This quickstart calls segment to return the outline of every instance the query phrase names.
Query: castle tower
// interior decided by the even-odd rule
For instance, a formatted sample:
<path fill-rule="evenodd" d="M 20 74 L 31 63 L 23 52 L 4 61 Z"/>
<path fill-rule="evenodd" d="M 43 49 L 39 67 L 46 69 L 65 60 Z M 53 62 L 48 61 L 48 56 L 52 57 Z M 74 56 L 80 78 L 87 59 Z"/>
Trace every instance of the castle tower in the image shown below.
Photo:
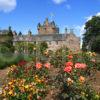
<path fill-rule="evenodd" d="M 43 24 L 42 26 L 40 23 L 39 23 L 37 27 L 38 31 L 38 34 L 55 34 L 59 33 L 59 28 L 56 26 L 54 21 L 50 22 L 49 21 L 47 17 Z"/>

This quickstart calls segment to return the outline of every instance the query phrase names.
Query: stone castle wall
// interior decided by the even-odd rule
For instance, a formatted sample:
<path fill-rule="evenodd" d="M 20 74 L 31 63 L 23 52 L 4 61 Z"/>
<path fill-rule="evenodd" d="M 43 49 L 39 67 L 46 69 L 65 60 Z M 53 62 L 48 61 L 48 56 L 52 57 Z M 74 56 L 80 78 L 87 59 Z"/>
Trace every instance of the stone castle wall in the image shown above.
<path fill-rule="evenodd" d="M 47 18 L 42 26 L 39 22 L 37 29 L 38 29 L 38 34 L 34 35 L 30 34 L 32 33 L 30 32 L 26 35 L 17 35 L 14 31 L 13 34 L 13 42 L 14 46 L 17 42 L 28 42 L 32 43 L 36 42 L 36 43 L 45 41 L 45 43 L 46 41 L 49 47 L 49 50 L 56 50 L 64 46 L 68 47 L 69 49 L 73 50 L 77 51 L 75 50 L 80 50 L 80 38 L 75 35 L 72 31 L 68 32 L 66 30 L 64 34 L 59 33 L 59 28 L 56 26 L 54 21 L 50 22 L 49 22 Z M 6 32 L 4 31 L 4 33 L 8 33 Z"/>

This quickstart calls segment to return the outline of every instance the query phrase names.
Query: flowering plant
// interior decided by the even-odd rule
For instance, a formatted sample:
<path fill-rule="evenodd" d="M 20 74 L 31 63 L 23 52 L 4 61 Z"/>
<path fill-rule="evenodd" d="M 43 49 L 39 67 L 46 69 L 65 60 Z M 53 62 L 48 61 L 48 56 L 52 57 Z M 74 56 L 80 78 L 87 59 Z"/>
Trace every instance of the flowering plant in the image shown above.
<path fill-rule="evenodd" d="M 8 73 L 9 78 L 8 80 L 8 84 L 4 85 L 2 89 L 2 98 L 6 98 L 10 100 L 17 99 L 17 100 L 21 98 L 21 99 L 26 100 L 33 100 L 31 99 L 39 100 L 43 99 L 47 94 L 48 90 L 48 70 L 49 70 L 51 66 L 49 62 L 46 62 L 42 63 L 38 61 L 39 62 L 33 63 L 35 62 L 30 62 L 30 63 L 25 61 L 21 61 L 16 65 L 12 65 Z"/>
<path fill-rule="evenodd" d="M 84 60 L 84 56 L 76 54 L 74 56 L 74 54 L 70 56 L 70 55 L 67 56 L 68 61 L 66 62 L 65 63 L 64 70 L 63 68 L 64 74 L 62 74 L 63 76 L 63 84 L 62 88 L 63 87 L 61 92 L 59 94 L 59 98 L 66 100 L 66 99 L 71 100 L 69 99 L 76 100 L 89 100 L 87 99 L 99 100 L 99 97 L 93 89 L 92 91 L 92 89 L 88 83 L 87 78 L 86 80 L 87 75 L 86 72 L 87 74 L 87 70 L 91 69 L 89 64 L 93 63 L 91 62 L 91 58 L 89 58 L 87 57 L 89 62 L 87 64 L 87 60 Z M 93 64 L 95 65 L 94 62 Z"/>

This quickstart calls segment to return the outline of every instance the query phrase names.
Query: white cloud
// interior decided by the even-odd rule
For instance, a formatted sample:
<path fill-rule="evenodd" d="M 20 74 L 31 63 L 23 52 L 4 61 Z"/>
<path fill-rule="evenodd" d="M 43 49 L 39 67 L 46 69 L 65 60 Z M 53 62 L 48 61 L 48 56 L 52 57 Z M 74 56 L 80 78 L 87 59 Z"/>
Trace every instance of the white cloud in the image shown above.
<path fill-rule="evenodd" d="M 67 3 L 66 7 L 69 11 L 71 8 L 72 7 L 68 4 Z"/>
<path fill-rule="evenodd" d="M 88 21 L 92 19 L 92 14 L 91 16 L 85 17 L 86 21 Z"/>
<path fill-rule="evenodd" d="M 100 12 L 99 11 L 96 15 L 96 16 L 100 16 Z"/>
<path fill-rule="evenodd" d="M 56 4 L 60 4 L 66 1 L 67 0 L 51 0 Z"/>
<path fill-rule="evenodd" d="M 93 15 L 89 15 L 91 16 L 85 17 L 86 21 L 88 21 L 92 19 Z M 94 15 L 95 16 L 99 16 L 100 18 L 100 12 L 99 12 Z"/>
<path fill-rule="evenodd" d="M 15 9 L 16 5 L 16 0 L 0 0 L 0 11 L 7 12 L 9 12 Z"/>
<path fill-rule="evenodd" d="M 77 26 L 74 25 L 75 30 L 80 33 L 80 37 L 81 36 L 85 33 L 85 28 L 84 30 L 85 26 L 86 25 L 80 25 L 82 26 L 76 25 Z"/>

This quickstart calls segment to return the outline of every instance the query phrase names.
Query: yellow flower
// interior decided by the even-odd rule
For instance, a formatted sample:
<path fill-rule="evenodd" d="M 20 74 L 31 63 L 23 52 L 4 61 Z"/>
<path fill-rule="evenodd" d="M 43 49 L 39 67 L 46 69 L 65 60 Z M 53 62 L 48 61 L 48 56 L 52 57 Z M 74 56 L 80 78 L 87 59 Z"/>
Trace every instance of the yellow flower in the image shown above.
<path fill-rule="evenodd" d="M 82 95 L 85 96 L 85 92 L 81 92 Z"/>
<path fill-rule="evenodd" d="M 13 83 L 14 82 L 9 82 L 8 85 L 12 85 Z"/>
<path fill-rule="evenodd" d="M 3 96 L 5 97 L 6 96 L 6 92 L 7 91 L 3 90 L 2 95 Z"/>
<path fill-rule="evenodd" d="M 0 96 L 2 93 L 2 88 L 0 88 Z"/>
<path fill-rule="evenodd" d="M 11 90 L 7 93 L 11 96 L 14 96 L 14 94 L 13 90 Z"/>
<path fill-rule="evenodd" d="M 36 50 L 35 46 L 33 49 L 34 50 Z"/>
<path fill-rule="evenodd" d="M 29 88 L 29 85 L 26 85 L 24 86 L 26 90 L 27 89 Z"/>
<path fill-rule="evenodd" d="M 38 75 L 35 75 L 35 78 L 38 78 Z"/>

